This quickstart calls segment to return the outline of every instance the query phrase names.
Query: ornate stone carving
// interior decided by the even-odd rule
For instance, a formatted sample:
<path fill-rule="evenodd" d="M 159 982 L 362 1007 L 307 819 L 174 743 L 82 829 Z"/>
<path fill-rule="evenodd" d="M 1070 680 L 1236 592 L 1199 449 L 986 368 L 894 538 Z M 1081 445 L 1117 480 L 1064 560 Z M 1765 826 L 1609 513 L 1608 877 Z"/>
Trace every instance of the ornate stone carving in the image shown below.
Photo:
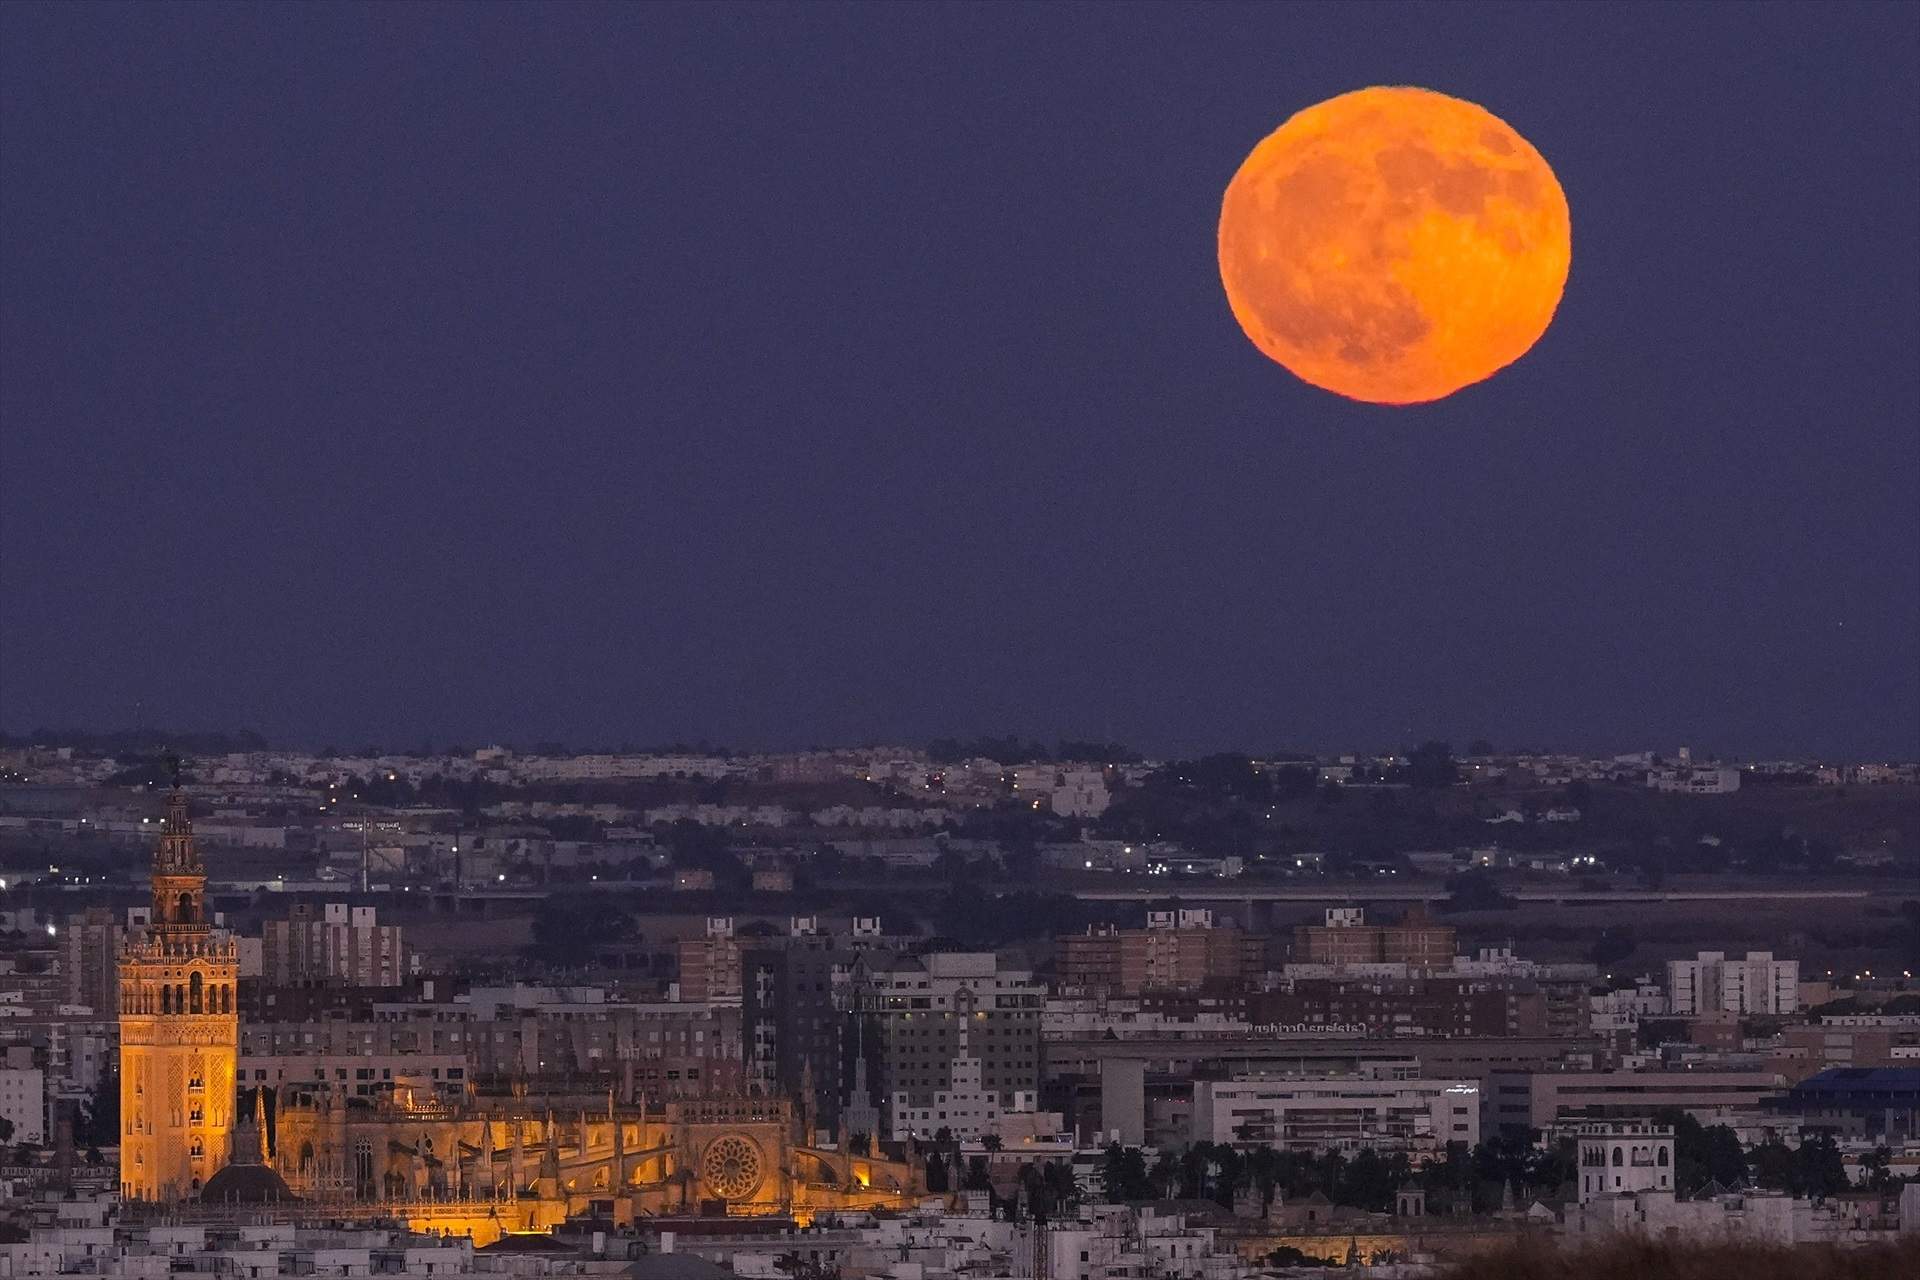
<path fill-rule="evenodd" d="M 707 1145 L 701 1157 L 700 1170 L 702 1180 L 718 1197 L 731 1201 L 748 1200 L 764 1181 L 764 1166 L 759 1146 L 751 1139 L 741 1134 L 727 1134 L 715 1139 Z"/>

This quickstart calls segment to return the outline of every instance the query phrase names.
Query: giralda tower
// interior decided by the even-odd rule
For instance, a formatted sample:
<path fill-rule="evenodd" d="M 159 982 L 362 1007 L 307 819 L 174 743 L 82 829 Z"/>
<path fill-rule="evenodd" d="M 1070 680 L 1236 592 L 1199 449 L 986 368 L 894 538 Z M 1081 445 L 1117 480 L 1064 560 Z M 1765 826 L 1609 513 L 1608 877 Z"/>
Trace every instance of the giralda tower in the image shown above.
<path fill-rule="evenodd" d="M 121 1192 L 124 1198 L 163 1203 L 191 1197 L 229 1158 L 238 1042 L 236 946 L 230 938 L 214 938 L 205 919 L 205 873 L 195 846 L 186 796 L 175 783 L 152 868 L 152 923 L 143 933 L 129 939 L 120 959 Z"/>

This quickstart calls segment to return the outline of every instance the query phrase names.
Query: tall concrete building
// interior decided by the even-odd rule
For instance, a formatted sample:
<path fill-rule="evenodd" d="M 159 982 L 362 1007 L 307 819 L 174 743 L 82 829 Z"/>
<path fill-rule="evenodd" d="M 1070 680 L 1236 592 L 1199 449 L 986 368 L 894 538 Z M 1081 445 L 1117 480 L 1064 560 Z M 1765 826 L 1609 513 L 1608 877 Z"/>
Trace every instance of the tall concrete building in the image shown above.
<path fill-rule="evenodd" d="M 59 942 L 64 1004 L 89 1006 L 96 1015 L 106 1018 L 117 1017 L 119 986 L 118 963 L 127 932 L 122 919 L 109 909 L 95 907 L 69 918 L 60 933 Z"/>
<path fill-rule="evenodd" d="M 123 1199 L 170 1203 L 192 1196 L 230 1159 L 239 1022 L 234 1008 L 239 965 L 233 941 L 213 936 L 205 918 L 205 872 L 195 845 L 185 794 L 175 787 L 151 870 L 152 924 L 127 943 L 119 967 L 121 1129 L 120 1178 Z"/>
<path fill-rule="evenodd" d="M 986 1127 L 997 1113 L 1036 1109 L 1040 1074 L 1040 1029 L 1047 988 L 1028 971 L 1002 968 L 993 953 L 937 953 L 923 956 L 862 956 L 854 965 L 851 982 L 855 1046 L 873 1096 L 855 1102 L 878 1101 L 890 1137 L 900 1123 L 927 1134 L 963 1126 Z"/>
<path fill-rule="evenodd" d="M 743 951 L 741 1023 L 750 1079 L 774 1095 L 809 1098 L 818 1127 L 836 1129 L 846 1097 L 846 1071 L 850 1065 L 843 1041 L 853 954 L 824 937 L 798 934 Z"/>
<path fill-rule="evenodd" d="M 707 917 L 704 937 L 679 941 L 676 949 L 679 969 L 679 995 L 682 1000 L 699 1003 L 740 1003 L 742 996 L 742 943 L 735 937 L 733 917 Z"/>
<path fill-rule="evenodd" d="M 261 978 L 266 986 L 339 985 L 366 987 L 392 987 L 404 984 L 408 964 L 401 927 L 378 925 L 375 907 L 328 903 L 316 909 L 312 904 L 295 905 L 286 920 L 263 923 Z"/>
<path fill-rule="evenodd" d="M 1775 960 L 1771 952 L 1749 952 L 1743 960 L 1728 959 L 1722 952 L 1700 952 L 1696 959 L 1668 961 L 1669 1008 L 1676 1017 L 1717 1012 L 1740 1014 L 1785 1014 L 1795 1012 L 1799 1003 L 1799 975 L 1798 960 Z"/>

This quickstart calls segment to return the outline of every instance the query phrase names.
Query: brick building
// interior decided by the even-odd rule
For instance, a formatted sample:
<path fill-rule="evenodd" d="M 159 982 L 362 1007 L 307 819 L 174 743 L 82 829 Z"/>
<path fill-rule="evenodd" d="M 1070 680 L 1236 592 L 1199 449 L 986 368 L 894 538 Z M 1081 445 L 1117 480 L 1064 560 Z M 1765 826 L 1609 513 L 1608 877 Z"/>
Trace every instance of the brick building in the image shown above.
<path fill-rule="evenodd" d="M 1267 939 L 1229 925 L 1215 925 L 1211 912 L 1203 909 L 1149 911 L 1146 929 L 1091 926 L 1086 933 L 1059 938 L 1057 960 L 1060 986 L 1094 993 L 1134 995 L 1149 991 L 1180 991 L 1236 983 L 1265 971 L 1268 963 Z"/>
<path fill-rule="evenodd" d="M 1428 968 L 1449 968 L 1453 963 L 1456 941 L 1454 928 L 1434 922 L 1417 903 L 1396 924 L 1366 924 L 1362 908 L 1333 908 L 1326 911 L 1324 925 L 1304 925 L 1294 928 L 1293 962 L 1336 965 L 1389 963 Z"/>
<path fill-rule="evenodd" d="M 1294 980 L 1291 990 L 1255 994 L 1248 997 L 1248 1018 L 1257 1025 L 1354 1025 L 1364 1027 L 1368 1036 L 1464 1037 L 1468 1036 L 1535 1037 L 1549 1034 L 1548 1003 L 1537 983 L 1530 979 L 1442 976 L 1397 978 L 1318 978 Z"/>
<path fill-rule="evenodd" d="M 742 997 L 742 948 L 740 940 L 735 937 L 733 917 L 707 917 L 704 938 L 680 940 L 676 948 L 679 965 L 679 999 L 690 1002 L 718 1002 L 739 1003 Z"/>

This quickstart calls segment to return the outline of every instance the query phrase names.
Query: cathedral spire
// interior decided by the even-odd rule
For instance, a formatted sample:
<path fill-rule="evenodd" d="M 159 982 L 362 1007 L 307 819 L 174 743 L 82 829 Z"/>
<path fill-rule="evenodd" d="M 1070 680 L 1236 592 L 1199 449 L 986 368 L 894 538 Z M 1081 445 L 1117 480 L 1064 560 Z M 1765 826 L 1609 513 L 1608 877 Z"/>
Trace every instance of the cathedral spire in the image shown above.
<path fill-rule="evenodd" d="M 812 1066 L 812 1057 L 803 1058 L 797 1110 L 798 1135 L 800 1146 L 812 1147 L 816 1140 L 816 1089 Z"/>
<path fill-rule="evenodd" d="M 266 1151 L 265 1132 L 260 1113 L 260 1089 L 247 1090 L 241 1114 L 231 1133 L 232 1150 L 229 1163 L 233 1165 L 260 1165 L 266 1163 Z"/>

